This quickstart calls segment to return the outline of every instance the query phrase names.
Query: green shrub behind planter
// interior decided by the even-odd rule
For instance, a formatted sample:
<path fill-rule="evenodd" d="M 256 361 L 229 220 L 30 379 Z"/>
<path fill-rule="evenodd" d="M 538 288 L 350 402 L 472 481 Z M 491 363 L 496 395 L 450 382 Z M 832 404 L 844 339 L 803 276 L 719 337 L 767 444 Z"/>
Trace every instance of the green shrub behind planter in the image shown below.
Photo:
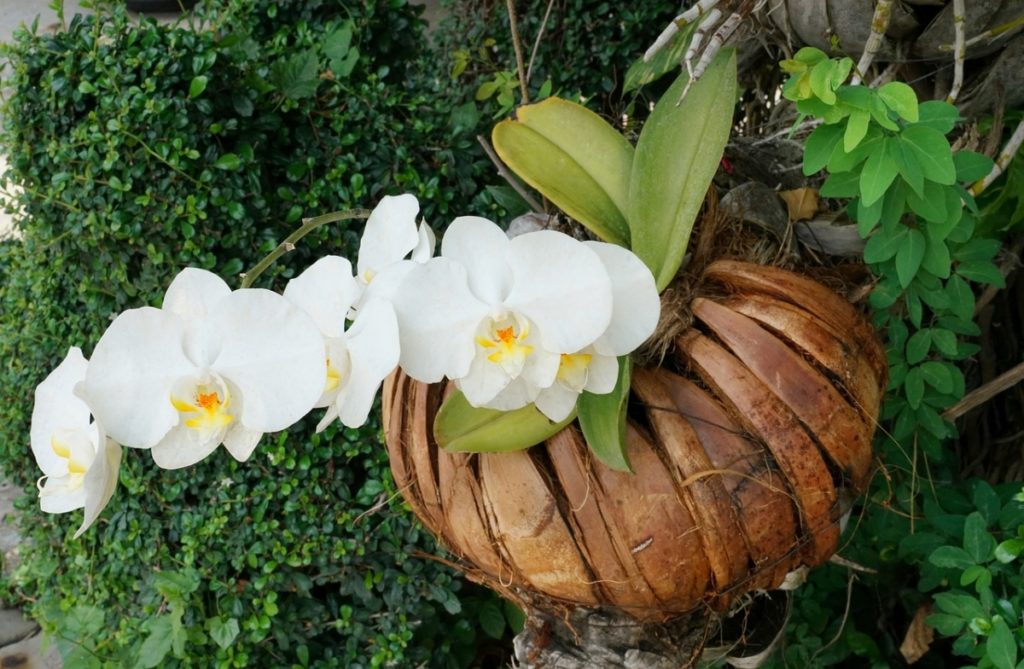
<path fill-rule="evenodd" d="M 57 34 L 22 32 L 4 54 L 13 63 L 6 84 L 16 91 L 5 108 L 3 144 L 12 164 L 6 178 L 24 190 L 16 202 L 24 241 L 0 247 L 0 467 L 28 489 L 39 474 L 27 447 L 33 388 L 74 344 L 89 352 L 115 312 L 158 301 L 171 277 L 184 265 L 208 268 L 231 280 L 274 247 L 305 216 L 374 203 L 383 193 L 416 192 L 429 215 L 446 210 L 443 168 L 425 154 L 437 115 L 423 113 L 424 101 L 404 87 L 403 60 L 415 56 L 423 33 L 416 11 L 400 1 L 354 5 L 261 1 L 223 3 L 198 30 L 131 23 L 117 7 L 99 20 L 75 18 Z M 474 653 L 476 623 L 468 622 L 456 594 L 463 586 L 449 571 L 411 552 L 433 550 L 432 540 L 399 508 L 376 425 L 314 435 L 309 422 L 286 433 L 265 437 L 252 461 L 241 466 L 222 452 L 186 471 L 159 471 L 146 453 L 126 452 L 119 491 L 99 523 L 78 542 L 69 539 L 78 519 L 40 515 L 34 495 L 25 499 L 25 531 L 34 544 L 25 548 L 15 582 L 47 630 L 56 633 L 67 667 L 360 666 L 466 665 Z M 285 277 L 304 268 L 315 254 L 348 251 L 358 238 L 359 224 L 328 227 L 261 281 L 281 288 Z"/>

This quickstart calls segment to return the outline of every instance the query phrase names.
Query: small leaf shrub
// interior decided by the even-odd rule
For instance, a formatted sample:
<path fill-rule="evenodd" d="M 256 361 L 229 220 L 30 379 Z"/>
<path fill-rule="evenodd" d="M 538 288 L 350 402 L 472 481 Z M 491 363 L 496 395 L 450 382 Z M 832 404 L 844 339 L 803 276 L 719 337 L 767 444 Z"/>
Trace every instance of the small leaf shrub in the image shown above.
<path fill-rule="evenodd" d="M 115 312 L 154 302 L 182 266 L 209 268 L 232 282 L 295 228 L 303 217 L 371 203 L 385 192 L 416 193 L 429 220 L 440 218 L 459 191 L 451 186 L 443 151 L 448 141 L 447 116 L 405 83 L 415 57 L 424 53 L 418 10 L 399 0 L 388 3 L 222 2 L 196 17 L 196 28 L 130 22 L 118 4 L 102 9 L 99 19 L 76 17 L 54 34 L 28 29 L 4 50 L 10 65 L 5 83 L 14 91 L 5 108 L 2 142 L 12 164 L 5 179 L 23 191 L 8 206 L 18 210 L 22 239 L 0 245 L 0 386 L 0 467 L 29 490 L 38 475 L 27 446 L 33 388 L 74 343 L 89 351 Z M 57 641 L 68 667 L 467 666 L 474 657 L 480 628 L 457 598 L 464 585 L 451 571 L 411 553 L 436 551 L 433 541 L 401 508 L 388 471 L 379 425 L 313 434 L 312 424 L 266 438 L 246 466 L 218 456 L 180 473 L 158 470 L 144 453 L 126 452 L 119 490 L 104 519 L 79 541 L 69 541 L 75 518 L 40 515 L 34 493 L 23 501 L 27 539 L 11 598 L 20 597 Z M 281 279 L 305 267 L 314 255 L 353 249 L 359 228 L 328 226 L 260 282 L 281 288 Z M 475 193 L 477 183 L 467 178 L 462 192 Z"/>

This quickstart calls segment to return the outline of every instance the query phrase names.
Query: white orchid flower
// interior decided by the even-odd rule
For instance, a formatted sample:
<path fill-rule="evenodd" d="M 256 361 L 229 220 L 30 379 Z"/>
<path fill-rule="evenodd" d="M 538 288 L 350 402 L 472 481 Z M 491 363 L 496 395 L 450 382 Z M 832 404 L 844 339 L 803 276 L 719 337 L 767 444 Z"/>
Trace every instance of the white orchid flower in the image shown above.
<path fill-rule="evenodd" d="M 572 412 L 581 391 L 604 395 L 614 389 L 618 375 L 618 357 L 632 352 L 654 333 L 660 314 L 660 300 L 654 278 L 648 267 L 632 252 L 620 246 L 601 242 L 585 242 L 600 258 L 611 280 L 613 296 L 612 318 L 606 331 L 591 345 L 578 352 L 561 355 L 560 364 L 554 384 L 540 390 L 534 401 L 538 409 L 556 423 L 563 420 Z"/>
<path fill-rule="evenodd" d="M 471 404 L 482 407 L 501 395 L 504 409 L 527 404 L 540 388 L 551 385 L 558 373 L 560 354 L 578 351 L 591 344 L 607 330 L 612 314 L 612 291 L 610 279 L 598 254 L 587 246 L 553 230 L 528 233 L 510 240 L 498 226 L 484 218 L 462 217 L 453 221 L 443 239 L 441 256 L 410 270 L 393 298 L 400 325 L 401 366 L 413 379 L 435 383 L 444 377 L 453 378 Z"/>
<path fill-rule="evenodd" d="M 370 412 L 374 398 L 382 382 L 397 366 L 399 358 L 398 324 L 391 303 L 373 296 L 365 300 L 355 313 L 352 328 L 345 330 L 346 319 L 362 292 L 348 260 L 337 256 L 325 256 L 287 284 L 283 295 L 308 314 L 316 323 L 325 339 L 327 354 L 326 382 L 316 407 L 327 407 L 327 411 L 316 430 L 321 431 L 338 417 L 345 426 L 356 428 L 364 424 Z"/>
<path fill-rule="evenodd" d="M 75 393 L 75 387 L 84 379 L 88 364 L 79 348 L 72 347 L 65 358 L 36 389 L 30 434 L 31 448 L 38 464 L 45 475 L 39 482 L 41 509 L 49 513 L 63 513 L 84 507 L 84 518 L 74 537 L 78 537 L 93 524 L 112 496 L 117 483 L 122 448 L 107 437 L 100 423 L 90 421 L 90 409 L 87 403 Z"/>
<path fill-rule="evenodd" d="M 115 440 L 126 446 L 151 449 L 156 464 L 171 469 L 192 465 L 206 457 L 222 443 L 238 461 L 247 461 L 263 433 L 285 429 L 306 414 L 320 397 L 326 375 L 326 356 L 322 336 L 313 320 L 277 293 L 261 289 L 243 289 L 232 292 L 224 281 L 208 271 L 189 268 L 178 274 L 167 290 L 162 310 L 148 307 L 129 310 L 118 316 L 97 343 L 83 386 L 96 416 Z"/>
<path fill-rule="evenodd" d="M 358 254 L 356 279 L 367 299 L 372 296 L 389 300 L 407 273 L 418 264 L 424 263 L 433 256 L 436 240 L 433 230 L 423 221 L 417 229 L 416 221 L 419 211 L 418 200 L 411 193 L 397 196 L 384 196 L 367 221 L 360 243 Z M 364 299 L 360 296 L 353 304 L 358 307 Z"/>

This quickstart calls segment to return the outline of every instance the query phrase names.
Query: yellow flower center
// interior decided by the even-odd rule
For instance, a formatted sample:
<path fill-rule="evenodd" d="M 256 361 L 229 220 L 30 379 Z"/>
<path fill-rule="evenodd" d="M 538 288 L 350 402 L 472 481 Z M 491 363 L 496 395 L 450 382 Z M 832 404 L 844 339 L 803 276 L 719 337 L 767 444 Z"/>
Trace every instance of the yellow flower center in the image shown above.
<path fill-rule="evenodd" d="M 75 490 L 79 488 L 83 485 L 85 474 L 88 468 L 88 464 L 84 464 L 73 456 L 72 451 L 69 444 L 58 438 L 57 434 L 51 435 L 51 448 L 58 456 L 67 462 L 67 467 L 69 474 L 66 490 Z"/>
<path fill-rule="evenodd" d="M 193 395 L 188 401 L 172 396 L 170 400 L 175 409 L 179 411 L 185 419 L 184 424 L 190 428 L 200 430 L 215 430 L 228 426 L 234 418 L 229 411 L 230 407 L 230 396 L 226 389 L 223 391 L 224 397 L 222 401 L 218 389 L 210 388 L 204 385 L 198 385 L 195 389 Z"/>
<path fill-rule="evenodd" d="M 497 323 L 492 326 L 489 336 L 478 336 L 476 340 L 479 346 L 490 352 L 487 357 L 489 361 L 497 364 L 514 363 L 520 363 L 533 352 L 533 347 L 524 343 L 529 334 L 529 326 L 525 320 L 516 334 L 516 324 L 499 327 Z"/>

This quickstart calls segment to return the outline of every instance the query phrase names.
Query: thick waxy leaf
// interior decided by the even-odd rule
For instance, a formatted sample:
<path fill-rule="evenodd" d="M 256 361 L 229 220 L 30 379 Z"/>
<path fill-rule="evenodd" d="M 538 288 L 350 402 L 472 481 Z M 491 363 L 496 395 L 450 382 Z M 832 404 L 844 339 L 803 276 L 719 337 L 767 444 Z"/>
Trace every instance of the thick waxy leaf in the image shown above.
<path fill-rule="evenodd" d="M 652 269 L 659 291 L 667 286 L 680 266 L 695 219 L 718 165 L 731 128 L 736 91 L 736 60 L 734 51 L 724 50 L 716 59 L 700 79 L 694 83 L 684 98 L 680 99 L 688 83 L 687 75 L 681 75 L 657 104 L 639 138 L 630 181 L 628 216 L 633 251 Z"/>
<path fill-rule="evenodd" d="M 629 246 L 629 231 L 626 222 L 626 207 L 634 150 L 625 137 L 595 113 L 580 105 L 557 98 L 550 98 L 539 103 L 519 108 L 516 120 L 505 120 L 495 126 L 492 137 L 495 150 L 510 169 L 575 219 L 606 241 Z"/>
<path fill-rule="evenodd" d="M 564 420 L 557 423 L 552 422 L 532 404 L 517 410 L 503 411 L 473 407 L 460 391 L 454 391 L 443 403 L 434 422 L 434 436 L 439 446 L 452 452 L 502 452 L 520 450 L 536 445 L 561 430 L 575 418 L 575 411 Z"/>
<path fill-rule="evenodd" d="M 588 445 L 598 459 L 608 467 L 621 471 L 632 471 L 627 454 L 626 429 L 626 411 L 629 397 L 631 364 L 628 356 L 621 356 L 619 360 L 619 376 L 615 387 L 610 393 L 604 394 L 582 393 L 578 399 L 577 410 L 581 429 Z"/>

